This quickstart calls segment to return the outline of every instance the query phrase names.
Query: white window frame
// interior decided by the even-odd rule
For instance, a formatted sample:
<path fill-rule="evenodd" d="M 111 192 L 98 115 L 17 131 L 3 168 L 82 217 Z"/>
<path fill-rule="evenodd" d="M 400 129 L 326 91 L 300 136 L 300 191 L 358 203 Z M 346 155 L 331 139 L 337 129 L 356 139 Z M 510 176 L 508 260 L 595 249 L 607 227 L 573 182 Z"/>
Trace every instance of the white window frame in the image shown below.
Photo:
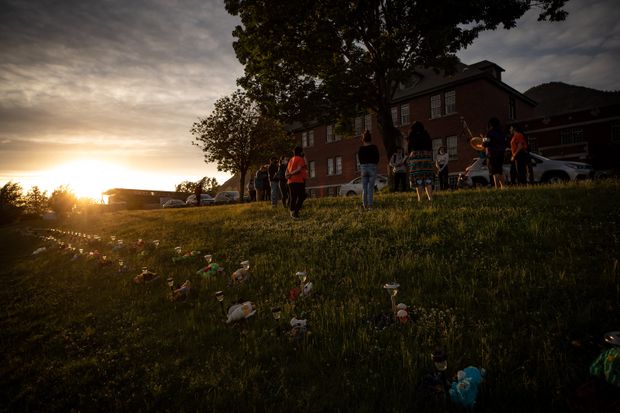
<path fill-rule="evenodd" d="M 392 107 L 391 110 L 391 114 L 392 120 L 394 125 L 397 126 L 399 125 L 398 108 L 399 107 Z"/>
<path fill-rule="evenodd" d="M 430 119 L 440 118 L 442 114 L 441 96 L 439 93 L 438 95 L 434 95 L 430 97 L 430 110 L 431 114 Z"/>
<path fill-rule="evenodd" d="M 456 113 L 456 94 L 455 90 L 453 90 L 445 92 L 444 96 L 445 104 L 445 113 L 446 115 Z"/>
<path fill-rule="evenodd" d="M 302 143 L 302 147 L 304 148 L 308 147 L 308 133 L 309 132 L 305 131 L 303 133 L 302 131 L 301 137 Z"/>
<path fill-rule="evenodd" d="M 326 128 L 326 142 L 330 143 L 335 141 L 334 140 L 333 125 L 327 125 Z"/>
<path fill-rule="evenodd" d="M 327 176 L 332 176 L 334 175 L 335 167 L 334 162 L 334 158 L 328 158 L 327 161 Z"/>
<path fill-rule="evenodd" d="M 458 137 L 456 136 L 450 136 L 446 137 L 446 144 L 447 152 L 449 156 L 449 161 L 453 161 L 458 159 Z"/>
<path fill-rule="evenodd" d="M 369 129 L 367 130 L 372 131 L 372 119 L 371 114 L 366 114 L 364 118 L 364 130 Z"/>
<path fill-rule="evenodd" d="M 565 128 L 560 130 L 560 140 L 562 145 L 568 145 L 585 142 L 584 132 L 583 128 L 577 127 L 570 128 Z"/>
<path fill-rule="evenodd" d="M 314 145 L 314 130 L 310 130 L 308 133 L 308 147 L 313 147 Z"/>
<path fill-rule="evenodd" d="M 335 175 L 342 175 L 342 156 L 336 156 L 335 159 Z"/>
<path fill-rule="evenodd" d="M 517 113 L 516 100 L 514 96 L 509 96 L 508 109 L 508 119 L 511 120 L 515 120 L 517 115 Z"/>
<path fill-rule="evenodd" d="M 315 178 L 316 176 L 316 174 L 315 161 L 309 161 L 308 168 L 309 178 Z"/>
<path fill-rule="evenodd" d="M 410 122 L 410 107 L 408 103 L 400 106 L 400 124 L 403 125 L 408 125 Z"/>

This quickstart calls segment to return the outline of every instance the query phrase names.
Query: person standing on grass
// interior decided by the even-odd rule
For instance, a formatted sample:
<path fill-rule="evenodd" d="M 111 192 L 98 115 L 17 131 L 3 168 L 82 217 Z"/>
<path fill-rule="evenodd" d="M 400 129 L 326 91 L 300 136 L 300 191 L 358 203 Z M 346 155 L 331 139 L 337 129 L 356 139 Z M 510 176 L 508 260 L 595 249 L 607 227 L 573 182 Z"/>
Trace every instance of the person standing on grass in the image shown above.
<path fill-rule="evenodd" d="M 371 210 L 373 205 L 373 200 L 375 181 L 377 173 L 377 165 L 379 162 L 379 151 L 376 145 L 371 143 L 372 138 L 370 132 L 367 128 L 362 137 L 362 145 L 358 151 L 358 158 L 360 166 L 362 185 L 362 194 L 363 208 L 366 210 Z"/>
<path fill-rule="evenodd" d="M 278 172 L 279 186 L 281 195 L 282 203 L 285 208 L 289 208 L 289 190 L 287 180 L 285 177 L 289 159 L 286 155 L 280 157 Z"/>
<path fill-rule="evenodd" d="M 278 160 L 276 157 L 272 157 L 268 168 L 268 172 L 270 184 L 270 194 L 271 204 L 272 208 L 276 208 L 279 198 L 280 198 L 279 177 L 278 173 L 279 169 Z"/>
<path fill-rule="evenodd" d="M 489 171 L 493 178 L 494 187 L 498 189 L 503 189 L 505 185 L 503 170 L 503 166 L 506 146 L 506 141 L 505 136 L 501 129 L 500 120 L 494 117 L 488 120 L 488 131 L 486 137 L 483 142 L 487 157 Z"/>
<path fill-rule="evenodd" d="M 201 206 L 201 199 L 202 191 L 205 180 L 205 178 L 202 178 L 201 180 L 196 183 L 195 189 L 194 194 L 195 192 L 196 202 L 196 206 Z"/>
<path fill-rule="evenodd" d="M 293 156 L 288 163 L 285 177 L 288 183 L 290 198 L 290 214 L 293 219 L 298 219 L 301 208 L 306 197 L 305 194 L 305 183 L 308 177 L 307 168 L 302 147 L 298 146 L 294 148 Z"/>
<path fill-rule="evenodd" d="M 510 146 L 511 148 L 511 162 L 514 166 L 516 174 L 516 183 L 523 185 L 527 184 L 527 163 L 531 161 L 527 149 L 527 144 L 526 139 L 517 125 L 511 125 L 509 129 L 511 136 Z"/>
<path fill-rule="evenodd" d="M 256 191 L 254 182 L 255 178 L 250 171 L 250 177 L 247 185 L 248 193 L 250 198 L 250 202 L 256 201 Z"/>
<path fill-rule="evenodd" d="M 256 189 L 257 195 L 257 201 L 264 201 L 266 198 L 266 192 L 268 188 L 267 184 L 268 180 L 268 165 L 262 165 L 256 173 L 254 183 Z"/>
<path fill-rule="evenodd" d="M 432 144 L 431 138 L 421 122 L 416 121 L 411 127 L 408 137 L 408 147 L 409 155 L 408 160 L 411 185 L 415 188 L 418 202 L 421 202 L 422 196 L 422 190 L 424 190 L 430 203 L 433 201 L 432 186 L 435 176 L 433 167 Z"/>
<path fill-rule="evenodd" d="M 440 186 L 440 190 L 445 190 L 449 189 L 449 182 L 448 184 L 449 176 L 448 166 L 449 160 L 449 156 L 446 150 L 446 146 L 441 146 L 438 150 L 436 160 L 436 167 L 437 167 Z"/>
<path fill-rule="evenodd" d="M 404 191 L 408 190 L 407 179 L 407 164 L 406 166 L 407 158 L 401 146 L 397 147 L 395 152 L 390 159 L 389 165 L 393 168 L 393 178 L 394 181 L 393 192 Z"/>

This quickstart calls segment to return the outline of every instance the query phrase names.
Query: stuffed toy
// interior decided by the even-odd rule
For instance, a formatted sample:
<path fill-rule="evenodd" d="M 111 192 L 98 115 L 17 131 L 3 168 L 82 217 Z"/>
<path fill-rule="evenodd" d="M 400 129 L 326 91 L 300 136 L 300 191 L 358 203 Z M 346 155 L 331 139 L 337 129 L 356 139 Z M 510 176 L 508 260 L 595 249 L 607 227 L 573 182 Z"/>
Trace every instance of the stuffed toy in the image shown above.
<path fill-rule="evenodd" d="M 250 272 L 244 268 L 240 268 L 231 274 L 231 281 L 234 283 L 242 283 L 246 281 L 249 277 L 250 276 Z"/>
<path fill-rule="evenodd" d="M 212 263 L 207 266 L 201 269 L 196 272 L 197 275 L 200 275 L 206 278 L 213 277 L 219 274 L 223 274 L 224 270 L 225 269 L 218 264 L 216 263 Z"/>
<path fill-rule="evenodd" d="M 172 300 L 175 301 L 180 301 L 185 300 L 188 298 L 190 290 L 191 290 L 191 282 L 187 279 L 179 288 L 174 290 L 172 293 Z"/>
<path fill-rule="evenodd" d="M 249 301 L 247 301 L 240 304 L 235 304 L 228 308 L 227 320 L 226 323 L 229 323 L 239 321 L 243 319 L 246 319 L 254 315 L 256 311 L 254 304 Z"/>
<path fill-rule="evenodd" d="M 466 408 L 473 408 L 477 397 L 479 387 L 486 373 L 484 369 L 471 366 L 457 372 L 457 381 L 453 382 L 449 391 L 449 394 L 452 401 Z"/>
<path fill-rule="evenodd" d="M 595 360 L 590 367 L 590 374 L 595 377 L 603 379 L 608 383 L 616 388 L 620 388 L 620 347 L 612 347 L 602 352 Z"/>
<path fill-rule="evenodd" d="M 149 271 L 143 271 L 143 272 L 134 277 L 133 280 L 134 283 L 137 284 L 149 283 L 158 279 L 159 279 L 159 276 L 155 273 L 153 273 Z"/>

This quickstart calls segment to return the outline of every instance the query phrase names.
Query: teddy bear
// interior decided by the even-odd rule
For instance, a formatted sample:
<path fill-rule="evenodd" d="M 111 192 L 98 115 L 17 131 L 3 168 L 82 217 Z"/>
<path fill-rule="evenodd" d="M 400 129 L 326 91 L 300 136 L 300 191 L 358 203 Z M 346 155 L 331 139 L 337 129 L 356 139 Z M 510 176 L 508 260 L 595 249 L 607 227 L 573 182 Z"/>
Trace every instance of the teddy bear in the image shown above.
<path fill-rule="evenodd" d="M 487 372 L 482 368 L 478 368 L 473 366 L 469 366 L 462 370 L 458 371 L 457 376 L 457 381 L 453 382 L 449 390 L 449 394 L 452 401 L 466 408 L 473 408 L 477 397 L 479 387 Z"/>

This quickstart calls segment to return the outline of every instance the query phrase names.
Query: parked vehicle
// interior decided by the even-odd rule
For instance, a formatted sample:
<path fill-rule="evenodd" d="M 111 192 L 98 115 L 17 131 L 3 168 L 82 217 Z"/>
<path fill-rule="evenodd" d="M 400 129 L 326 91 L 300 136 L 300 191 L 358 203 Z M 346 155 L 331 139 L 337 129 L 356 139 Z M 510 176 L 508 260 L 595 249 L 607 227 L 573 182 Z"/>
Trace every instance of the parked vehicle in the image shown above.
<path fill-rule="evenodd" d="M 187 206 L 185 202 L 181 200 L 177 199 L 171 199 L 167 201 L 161 206 L 164 208 L 180 208 L 185 207 Z"/>
<path fill-rule="evenodd" d="M 204 206 L 207 205 L 211 205 L 215 203 L 215 198 L 208 194 L 201 194 L 201 201 L 200 205 Z M 197 195 L 193 194 L 187 197 L 186 204 L 189 206 L 196 206 L 196 196 Z"/>
<path fill-rule="evenodd" d="M 358 177 L 348 183 L 341 185 L 339 191 L 340 196 L 354 196 L 362 194 L 362 184 L 361 177 Z M 388 177 L 381 175 L 377 175 L 375 182 L 375 191 L 381 190 L 384 187 L 388 185 Z"/>
<path fill-rule="evenodd" d="M 222 204 L 238 202 L 239 200 L 239 192 L 237 191 L 224 191 L 217 193 L 214 199 L 214 203 L 218 204 Z"/>
<path fill-rule="evenodd" d="M 550 183 L 589 179 L 593 178 L 594 174 L 592 166 L 588 164 L 579 162 L 555 160 L 549 159 L 537 154 L 531 153 L 531 159 L 534 182 L 546 183 Z M 485 187 L 490 185 L 489 173 L 485 158 L 475 158 L 474 161 L 459 178 L 459 185 L 463 187 Z M 503 166 L 503 170 L 506 182 L 510 183 L 510 171 L 511 167 L 510 162 L 505 162 Z"/>

